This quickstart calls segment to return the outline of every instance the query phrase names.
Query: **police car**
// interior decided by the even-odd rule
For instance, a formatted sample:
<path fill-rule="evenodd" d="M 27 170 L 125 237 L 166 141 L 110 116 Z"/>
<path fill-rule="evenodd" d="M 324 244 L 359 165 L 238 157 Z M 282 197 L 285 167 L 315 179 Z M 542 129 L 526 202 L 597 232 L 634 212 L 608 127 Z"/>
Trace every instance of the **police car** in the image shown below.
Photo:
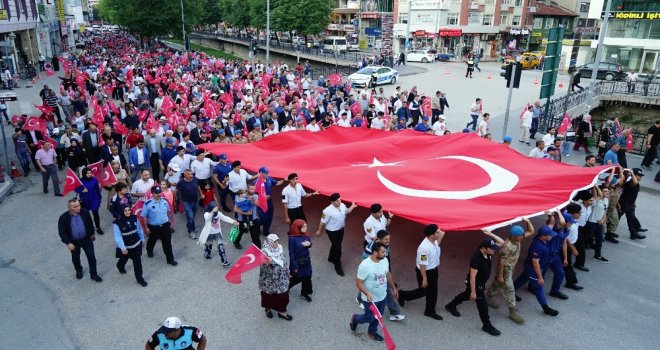
<path fill-rule="evenodd" d="M 351 85 L 354 87 L 367 87 L 374 73 L 376 74 L 376 85 L 387 84 L 395 84 L 398 78 L 399 73 L 395 70 L 388 67 L 376 66 L 367 66 L 348 76 L 351 81 Z"/>

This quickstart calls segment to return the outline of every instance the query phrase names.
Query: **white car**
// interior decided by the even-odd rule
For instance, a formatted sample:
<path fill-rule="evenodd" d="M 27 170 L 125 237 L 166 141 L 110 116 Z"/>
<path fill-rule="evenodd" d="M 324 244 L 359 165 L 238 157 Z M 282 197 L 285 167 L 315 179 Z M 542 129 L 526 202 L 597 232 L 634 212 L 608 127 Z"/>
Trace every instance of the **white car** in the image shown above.
<path fill-rule="evenodd" d="M 426 63 L 433 62 L 435 59 L 435 55 L 432 53 L 428 51 L 424 50 L 411 50 L 407 55 L 407 61 L 410 62 L 419 62 Z"/>
<path fill-rule="evenodd" d="M 376 78 L 376 85 L 387 84 L 395 84 L 398 78 L 398 71 L 395 70 L 388 67 L 378 66 L 367 66 L 348 76 L 351 81 L 351 86 L 356 87 L 367 87 L 372 77 L 375 72 Z"/>

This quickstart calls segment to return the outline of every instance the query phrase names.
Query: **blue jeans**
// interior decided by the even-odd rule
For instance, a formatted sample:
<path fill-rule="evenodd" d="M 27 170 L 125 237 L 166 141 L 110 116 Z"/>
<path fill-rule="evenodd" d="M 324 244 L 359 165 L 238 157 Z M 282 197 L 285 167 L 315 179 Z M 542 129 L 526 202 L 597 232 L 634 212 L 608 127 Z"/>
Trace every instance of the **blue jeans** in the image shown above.
<path fill-rule="evenodd" d="M 257 206 L 257 213 L 260 221 L 263 227 L 263 235 L 268 236 L 270 233 L 270 229 L 273 220 L 274 208 L 272 200 L 267 201 L 268 206 L 268 210 L 264 213 L 261 208 Z"/>
<path fill-rule="evenodd" d="M 183 201 L 183 205 L 184 211 L 186 215 L 186 226 L 189 234 L 190 233 L 195 231 L 195 219 L 198 205 L 197 201 L 193 202 L 189 202 Z"/>
<path fill-rule="evenodd" d="M 370 302 L 365 301 L 360 298 L 360 302 L 363 304 L 365 313 L 361 315 L 355 315 L 355 319 L 358 324 L 367 323 L 369 324 L 368 329 L 368 334 L 372 334 L 372 335 L 377 333 L 379 323 L 375 316 L 372 312 L 370 308 Z M 382 316 L 386 305 L 386 299 L 374 303 Z"/>
<path fill-rule="evenodd" d="M 562 144 L 562 152 L 564 155 L 568 155 L 570 152 L 570 147 L 571 145 L 569 141 L 563 141 Z"/>
<path fill-rule="evenodd" d="M 391 316 L 400 315 L 401 313 L 398 303 L 394 297 L 392 293 L 392 290 L 389 284 L 387 284 L 387 292 L 385 302 Z M 361 293 L 359 290 L 357 293 L 356 299 L 362 302 L 361 297 Z M 381 311 L 381 316 L 383 313 L 383 311 Z"/>
<path fill-rule="evenodd" d="M 17 155 L 19 159 L 20 164 L 25 176 L 30 170 L 30 157 L 29 153 L 25 152 L 18 152 Z"/>
<path fill-rule="evenodd" d="M 471 124 L 472 126 L 472 130 L 475 131 L 476 129 L 477 124 L 479 116 L 474 114 L 471 114 L 472 121 L 467 124 L 466 127 L 467 129 Z"/>

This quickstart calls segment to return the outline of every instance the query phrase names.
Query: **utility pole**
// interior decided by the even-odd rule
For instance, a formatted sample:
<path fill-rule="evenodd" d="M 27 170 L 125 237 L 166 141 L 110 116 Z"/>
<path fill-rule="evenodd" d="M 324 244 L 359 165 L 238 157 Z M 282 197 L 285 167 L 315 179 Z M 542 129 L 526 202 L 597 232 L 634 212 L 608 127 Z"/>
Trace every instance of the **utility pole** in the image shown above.
<path fill-rule="evenodd" d="M 518 69 L 518 65 L 514 63 L 511 63 L 512 68 L 511 75 L 511 79 L 509 83 L 508 92 L 504 124 L 502 137 L 506 136 L 507 134 L 508 123 L 509 119 L 511 102 L 512 98 L 512 94 L 514 85 L 514 78 L 516 74 L 516 70 Z"/>
<path fill-rule="evenodd" d="M 590 108 L 594 94 L 597 73 L 601 61 L 603 48 L 604 48 L 604 40 L 607 29 L 611 6 L 612 0 L 607 0 L 606 7 L 605 6 L 604 16 L 599 36 L 598 44 L 597 48 L 595 61 L 593 67 L 591 76 L 590 83 L 587 93 L 586 102 L 587 109 L 590 109 Z M 589 110 L 587 110 L 588 114 Z"/>
<path fill-rule="evenodd" d="M 183 0 L 180 0 L 181 17 L 182 23 L 182 36 L 184 51 L 187 51 L 186 39 L 185 30 L 185 24 L 184 13 Z"/>
<path fill-rule="evenodd" d="M 267 6 L 266 13 L 266 66 L 270 65 L 269 64 L 269 58 L 270 51 L 269 53 L 270 47 L 270 0 L 266 0 L 266 8 Z"/>
<path fill-rule="evenodd" d="M 412 16 L 412 10 L 413 0 L 409 0 L 408 19 L 407 17 L 406 32 L 405 41 L 403 50 L 405 57 L 408 51 L 407 46 L 410 39 L 410 28 Z M 404 58 L 405 61 L 408 58 Z"/>

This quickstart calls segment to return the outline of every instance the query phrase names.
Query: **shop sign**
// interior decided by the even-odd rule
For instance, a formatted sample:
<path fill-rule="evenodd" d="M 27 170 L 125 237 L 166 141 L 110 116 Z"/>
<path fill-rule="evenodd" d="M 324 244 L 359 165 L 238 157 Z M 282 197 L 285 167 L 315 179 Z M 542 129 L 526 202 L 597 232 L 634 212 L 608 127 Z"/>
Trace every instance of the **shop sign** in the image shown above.
<path fill-rule="evenodd" d="M 378 13 L 364 13 L 364 12 L 359 16 L 363 19 L 376 19 L 380 18 L 380 14 Z"/>
<path fill-rule="evenodd" d="M 462 34 L 462 30 L 460 29 L 440 29 L 439 34 L 442 37 L 460 37 Z"/>
<path fill-rule="evenodd" d="M 353 25 L 344 25 L 343 28 L 343 30 L 347 32 L 351 32 L 355 31 L 355 26 Z"/>
<path fill-rule="evenodd" d="M 58 16 L 59 21 L 61 22 L 65 22 L 65 15 L 64 0 L 56 0 L 56 5 Z M 66 26 L 61 26 L 64 27 Z"/>
<path fill-rule="evenodd" d="M 574 44 L 574 40 L 572 39 L 563 39 L 562 41 L 562 45 L 569 46 L 573 46 Z M 579 46 L 591 46 L 591 40 L 580 40 L 579 42 Z M 543 44 L 547 44 L 549 39 L 545 38 L 541 40 L 542 45 Z"/>
<path fill-rule="evenodd" d="M 542 31 L 533 31 L 531 35 L 533 37 L 542 37 Z"/>
<path fill-rule="evenodd" d="M 617 19 L 624 19 L 645 20 L 660 20 L 660 12 L 647 12 L 637 11 L 633 12 L 627 11 L 618 11 L 614 12 L 610 12 L 610 18 Z M 604 16 L 604 12 L 600 14 L 602 19 Z"/>
<path fill-rule="evenodd" d="M 328 31 L 329 30 L 336 31 L 336 30 L 340 30 L 340 25 L 332 23 L 327 26 Z"/>
<path fill-rule="evenodd" d="M 426 31 L 424 30 L 419 30 L 412 33 L 416 36 L 424 36 L 426 35 Z"/>
<path fill-rule="evenodd" d="M 0 20 L 7 20 L 8 18 L 8 14 L 7 10 L 3 10 L 5 9 L 1 10 L 0 11 Z"/>
<path fill-rule="evenodd" d="M 509 33 L 509 34 L 514 35 L 529 35 L 529 30 L 527 29 L 511 29 Z"/>
<path fill-rule="evenodd" d="M 365 28 L 365 34 L 369 36 L 375 36 L 380 37 L 382 33 L 382 29 L 380 28 Z"/>

